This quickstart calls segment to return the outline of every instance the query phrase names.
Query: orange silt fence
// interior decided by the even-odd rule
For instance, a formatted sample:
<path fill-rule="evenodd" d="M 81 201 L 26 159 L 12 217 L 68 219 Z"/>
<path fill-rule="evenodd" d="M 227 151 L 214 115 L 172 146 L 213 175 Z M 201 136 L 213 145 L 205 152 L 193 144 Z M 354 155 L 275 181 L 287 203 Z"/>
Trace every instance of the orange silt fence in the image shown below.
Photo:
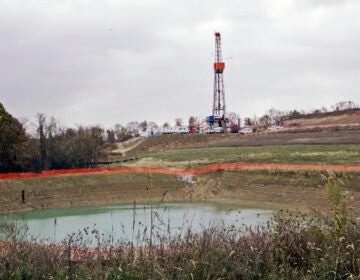
<path fill-rule="evenodd" d="M 137 167 L 128 166 L 105 168 L 87 168 L 75 169 L 53 170 L 47 170 L 40 173 L 26 172 L 28 173 L 4 173 L 0 174 L 0 180 L 19 179 L 23 179 L 55 176 L 79 174 L 95 174 L 118 173 L 153 173 L 179 176 L 188 175 L 195 175 L 223 170 L 280 170 L 308 170 L 327 171 L 350 172 L 360 172 L 360 165 L 326 165 L 304 164 L 283 164 L 261 163 L 220 163 L 207 166 L 183 170 L 177 169 L 172 169 L 156 167 L 136 166 Z"/>

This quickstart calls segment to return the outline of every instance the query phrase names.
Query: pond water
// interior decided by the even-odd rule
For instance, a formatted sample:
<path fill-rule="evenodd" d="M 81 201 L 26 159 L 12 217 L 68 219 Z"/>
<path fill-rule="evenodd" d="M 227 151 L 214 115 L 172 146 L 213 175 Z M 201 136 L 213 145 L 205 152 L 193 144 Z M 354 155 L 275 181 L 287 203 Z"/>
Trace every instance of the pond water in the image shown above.
<path fill-rule="evenodd" d="M 143 244 L 150 235 L 150 229 L 153 224 L 152 236 L 175 236 L 184 235 L 189 229 L 194 232 L 199 232 L 205 227 L 219 225 L 229 226 L 234 225 L 238 227 L 256 225 L 267 221 L 272 214 L 271 210 L 241 208 L 224 205 L 205 203 L 163 203 L 158 205 L 154 204 L 150 205 L 141 204 L 133 205 L 92 206 L 27 212 L 0 216 L 0 222 L 9 219 L 28 225 L 30 235 L 43 242 L 60 242 L 68 238 L 74 233 L 86 237 L 88 243 L 94 244 L 99 241 L 110 240 L 115 243 L 131 241 L 135 244 Z"/>

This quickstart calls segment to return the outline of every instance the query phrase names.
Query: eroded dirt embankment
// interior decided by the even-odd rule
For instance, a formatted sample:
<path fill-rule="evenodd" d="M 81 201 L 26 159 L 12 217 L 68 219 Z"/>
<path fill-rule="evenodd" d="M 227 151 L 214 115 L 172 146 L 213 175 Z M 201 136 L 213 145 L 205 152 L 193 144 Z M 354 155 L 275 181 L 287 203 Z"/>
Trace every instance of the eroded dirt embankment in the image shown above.
<path fill-rule="evenodd" d="M 360 216 L 360 166 L 331 166 L 255 164 L 222 164 L 188 170 L 179 170 L 155 168 L 124 167 L 123 169 L 97 169 L 95 173 L 90 174 L 86 169 L 84 173 L 61 175 L 55 172 L 52 176 L 46 176 L 30 178 L 13 178 L 9 180 L 0 180 L 0 212 L 25 211 L 50 208 L 58 208 L 85 205 L 95 205 L 124 203 L 158 201 L 206 201 L 226 203 L 248 206 L 271 208 L 287 208 L 308 211 L 312 209 L 317 209 L 323 212 L 329 212 L 330 208 L 325 195 L 321 180 L 321 173 L 326 174 L 330 171 L 339 173 L 344 183 L 342 189 L 347 198 L 349 206 L 353 209 L 356 216 Z"/>
<path fill-rule="evenodd" d="M 62 208 L 85 205 L 99 205 L 123 203 L 131 203 L 135 200 L 139 202 L 160 201 L 164 200 L 168 201 L 181 200 L 184 187 L 184 183 L 175 176 L 169 175 L 142 173 L 133 174 L 125 173 L 104 173 L 102 174 L 88 174 L 61 176 L 43 177 L 24 179 L 0 180 L 0 212 L 26 211 L 55 208 Z"/>
<path fill-rule="evenodd" d="M 195 200 L 212 201 L 223 203 L 230 203 L 239 204 L 245 206 L 252 206 L 279 209 L 287 209 L 298 210 L 307 212 L 315 210 L 319 211 L 323 213 L 328 213 L 332 211 L 325 193 L 324 183 L 322 175 L 326 176 L 327 172 L 307 171 L 302 171 L 298 172 L 290 171 L 268 170 L 224 170 L 197 176 L 195 184 L 188 186 L 190 198 Z M 346 202 L 350 210 L 355 216 L 360 218 L 360 173 L 337 173 L 340 177 L 342 194 L 346 197 Z"/>

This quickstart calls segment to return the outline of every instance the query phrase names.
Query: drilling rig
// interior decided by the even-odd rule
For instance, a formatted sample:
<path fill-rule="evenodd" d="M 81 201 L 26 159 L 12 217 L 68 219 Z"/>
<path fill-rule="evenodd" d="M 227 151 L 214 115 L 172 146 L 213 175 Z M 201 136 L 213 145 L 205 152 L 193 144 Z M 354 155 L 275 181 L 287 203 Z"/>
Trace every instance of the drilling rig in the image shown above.
<path fill-rule="evenodd" d="M 215 32 L 215 50 L 214 73 L 214 77 L 213 100 L 213 104 L 212 115 L 207 117 L 207 121 L 211 128 L 215 126 L 222 127 L 224 133 L 227 130 L 226 125 L 227 122 L 225 114 L 226 113 L 225 108 L 225 99 L 224 82 L 223 73 L 225 68 L 225 64 L 222 60 L 221 40 L 221 36 L 220 32 Z"/>

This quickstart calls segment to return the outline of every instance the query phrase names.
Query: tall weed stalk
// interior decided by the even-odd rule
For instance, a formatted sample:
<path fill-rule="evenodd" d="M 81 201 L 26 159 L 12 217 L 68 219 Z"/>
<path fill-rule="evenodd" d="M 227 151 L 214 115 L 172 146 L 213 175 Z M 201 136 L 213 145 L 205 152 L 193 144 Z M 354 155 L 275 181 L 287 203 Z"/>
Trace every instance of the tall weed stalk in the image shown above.
<path fill-rule="evenodd" d="M 184 224 L 177 235 L 170 234 L 170 220 L 164 233 L 158 229 L 156 221 L 164 223 L 155 206 L 150 206 L 150 228 L 143 228 L 142 239 L 134 234 L 138 223 L 136 213 L 136 201 L 134 204 L 131 242 L 124 243 L 120 241 L 114 243 L 115 237 L 106 238 L 96 230 L 87 228 L 80 232 L 71 234 L 58 246 L 41 244 L 29 236 L 28 229 L 19 223 L 8 221 L 0 225 L 0 235 L 5 236 L 6 242 L 0 244 L 0 279 L 295 279 L 360 279 L 360 223 L 352 219 L 347 210 L 346 200 L 341 193 L 340 182 L 336 177 L 327 176 L 323 178 L 325 192 L 334 210 L 333 215 L 327 217 L 317 213 L 310 215 L 288 211 L 279 211 L 266 223 L 250 227 L 238 225 L 226 226 L 222 223 L 206 226 L 199 232 L 193 231 Z M 149 203 L 151 203 L 151 178 L 149 174 Z M 95 236 L 96 244 L 91 243 L 91 236 Z"/>

